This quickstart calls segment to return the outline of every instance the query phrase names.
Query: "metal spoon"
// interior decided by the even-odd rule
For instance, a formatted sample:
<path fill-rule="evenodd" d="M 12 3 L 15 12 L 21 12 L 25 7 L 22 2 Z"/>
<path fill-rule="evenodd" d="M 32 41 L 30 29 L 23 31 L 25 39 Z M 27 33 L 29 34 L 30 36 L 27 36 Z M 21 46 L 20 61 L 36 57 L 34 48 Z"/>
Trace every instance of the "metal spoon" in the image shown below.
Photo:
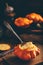
<path fill-rule="evenodd" d="M 15 36 L 19 39 L 21 43 L 23 43 L 22 39 L 21 39 L 17 33 L 16 33 L 8 22 L 4 21 L 4 25 L 11 31 L 12 31 Z M 4 52 L 0 53 L 0 57 L 2 57 L 11 52 L 14 51 L 14 48 L 10 50 L 5 52 L 6 53 L 2 53 Z"/>
<path fill-rule="evenodd" d="M 11 31 L 12 31 L 15 36 L 19 39 L 21 43 L 23 43 L 22 39 L 21 39 L 17 33 L 16 33 L 8 22 L 4 21 L 4 25 Z"/>

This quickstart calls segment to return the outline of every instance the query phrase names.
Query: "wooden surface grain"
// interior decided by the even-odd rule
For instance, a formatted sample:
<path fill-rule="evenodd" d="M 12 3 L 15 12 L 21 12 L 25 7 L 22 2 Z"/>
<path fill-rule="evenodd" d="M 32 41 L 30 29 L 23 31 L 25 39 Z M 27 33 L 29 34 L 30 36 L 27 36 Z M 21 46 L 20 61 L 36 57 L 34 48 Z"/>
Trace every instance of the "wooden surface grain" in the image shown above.
<path fill-rule="evenodd" d="M 40 53 L 36 58 L 26 61 L 24 61 L 16 57 L 13 53 L 13 52 L 10 53 L 5 56 L 4 55 L 4 59 L 10 64 L 8 65 L 37 65 L 37 64 L 42 62 L 42 64 L 41 65 L 43 64 L 43 35 L 30 34 L 22 34 L 19 36 L 23 39 L 22 40 L 26 42 L 27 41 L 31 41 L 40 48 Z M 5 60 L 4 62 L 2 58 L 0 58 L 0 65 L 6 65 Z M 11 45 L 12 45 L 12 44 L 11 43 Z"/>

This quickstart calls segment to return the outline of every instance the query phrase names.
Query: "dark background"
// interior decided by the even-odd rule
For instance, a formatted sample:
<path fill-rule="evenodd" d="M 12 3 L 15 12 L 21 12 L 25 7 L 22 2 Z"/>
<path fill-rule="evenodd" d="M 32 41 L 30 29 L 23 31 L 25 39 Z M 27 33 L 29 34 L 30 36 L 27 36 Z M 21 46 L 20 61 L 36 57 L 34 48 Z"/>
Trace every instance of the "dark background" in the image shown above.
<path fill-rule="evenodd" d="M 24 16 L 28 13 L 35 12 L 41 14 L 43 17 L 43 0 L 0 0 L 0 6 L 1 14 L 5 15 L 4 14 L 4 12 L 3 14 L 5 7 L 5 3 L 7 3 L 12 6 L 13 6 L 15 10 L 16 16 Z"/>

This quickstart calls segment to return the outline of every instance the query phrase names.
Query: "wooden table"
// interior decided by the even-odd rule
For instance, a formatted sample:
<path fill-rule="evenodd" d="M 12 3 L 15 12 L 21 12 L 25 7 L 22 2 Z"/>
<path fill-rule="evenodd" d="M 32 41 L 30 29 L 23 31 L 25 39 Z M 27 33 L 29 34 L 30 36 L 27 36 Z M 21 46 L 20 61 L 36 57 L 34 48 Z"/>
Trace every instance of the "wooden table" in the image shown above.
<path fill-rule="evenodd" d="M 28 34 L 27 33 L 25 34 L 24 33 L 19 36 L 22 38 L 23 41 L 27 42 L 27 41 L 31 41 L 34 42 L 34 44 L 36 44 L 40 48 L 40 54 L 37 57 L 31 60 L 25 61 L 19 59 L 19 58 L 15 57 L 15 55 L 13 54 L 13 52 L 12 52 L 6 55 L 6 56 L 4 56 L 4 58 L 7 61 L 8 64 L 7 65 L 37 65 L 37 64 L 42 62 L 42 64 L 41 65 L 43 65 L 43 35 L 37 35 L 37 34 Z M 6 65 L 5 61 L 2 58 L 0 58 L 0 65 Z M 12 44 L 11 44 L 12 45 Z M 40 64 L 39 65 L 40 65 Z"/>

